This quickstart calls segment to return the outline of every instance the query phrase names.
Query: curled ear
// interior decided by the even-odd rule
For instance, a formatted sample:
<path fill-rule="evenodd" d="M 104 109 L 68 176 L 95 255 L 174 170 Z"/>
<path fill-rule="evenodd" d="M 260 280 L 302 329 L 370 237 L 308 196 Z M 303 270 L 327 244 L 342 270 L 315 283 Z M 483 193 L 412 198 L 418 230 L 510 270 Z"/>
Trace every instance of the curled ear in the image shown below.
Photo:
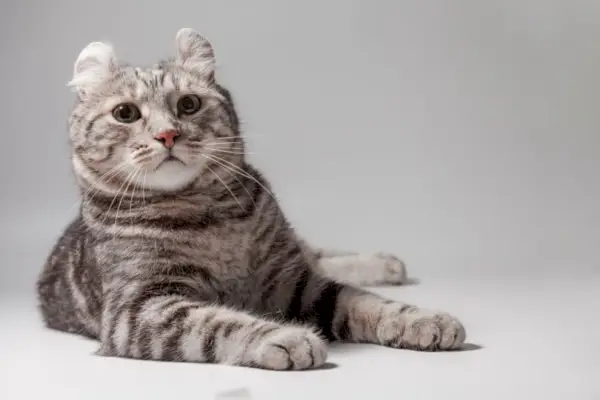
<path fill-rule="evenodd" d="M 215 62 L 214 52 L 211 43 L 197 32 L 189 28 L 183 28 L 178 31 L 176 36 L 177 54 L 177 62 L 184 68 L 199 74 L 210 80 L 214 80 Z"/>
<path fill-rule="evenodd" d="M 72 87 L 81 95 L 97 87 L 112 76 L 117 67 L 117 62 L 115 53 L 111 45 L 100 42 L 92 42 L 83 49 L 79 55 L 74 65 L 73 77 L 67 86 Z"/>

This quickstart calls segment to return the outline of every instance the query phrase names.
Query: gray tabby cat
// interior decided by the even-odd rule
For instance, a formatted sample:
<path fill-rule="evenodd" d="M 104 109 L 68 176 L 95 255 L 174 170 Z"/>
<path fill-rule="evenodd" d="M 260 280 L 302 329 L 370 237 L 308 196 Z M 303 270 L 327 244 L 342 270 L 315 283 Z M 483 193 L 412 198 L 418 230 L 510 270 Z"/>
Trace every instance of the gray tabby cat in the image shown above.
<path fill-rule="evenodd" d="M 79 98 L 69 119 L 73 169 L 83 197 L 80 212 L 55 245 L 37 282 L 41 313 L 47 327 L 100 339 L 98 355 L 228 364 L 279 370 L 316 368 L 326 362 L 328 340 L 375 343 L 396 348 L 423 350 L 456 350 L 465 340 L 465 329 L 454 317 L 386 299 L 359 288 L 359 284 L 402 283 L 406 277 L 403 263 L 393 256 L 382 254 L 372 256 L 330 252 L 309 247 L 293 230 L 260 172 L 247 163 L 231 94 L 216 82 L 213 49 L 207 40 L 191 29 L 181 29 L 176 36 L 176 57 L 145 70 L 118 62 L 111 46 L 97 42 L 89 44 L 77 58 L 71 84 Z"/>

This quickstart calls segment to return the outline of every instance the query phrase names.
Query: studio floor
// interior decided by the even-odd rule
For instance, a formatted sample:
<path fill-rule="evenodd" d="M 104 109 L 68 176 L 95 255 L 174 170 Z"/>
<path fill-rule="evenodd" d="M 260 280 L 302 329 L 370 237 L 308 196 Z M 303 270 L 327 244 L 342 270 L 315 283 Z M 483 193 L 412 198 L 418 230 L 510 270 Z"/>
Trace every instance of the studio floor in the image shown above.
<path fill-rule="evenodd" d="M 535 281 L 509 278 L 490 280 L 457 279 L 429 280 L 402 287 L 381 288 L 375 291 L 390 297 L 453 312 L 462 319 L 468 330 L 467 346 L 463 351 L 447 353 L 424 353 L 367 345 L 333 344 L 330 350 L 328 368 L 303 372 L 272 372 L 245 368 L 211 365 L 156 362 L 106 358 L 94 355 L 97 346 L 95 342 L 69 335 L 47 330 L 41 325 L 31 298 L 15 296 L 0 298 L 0 382 L 0 398 L 5 399 L 167 399 L 178 398 L 215 399 L 219 392 L 245 388 L 253 399 L 282 399 L 291 400 L 322 399 L 551 399 L 600 399 L 600 325 L 596 322 L 600 314 L 600 279 L 589 276 L 567 278 L 553 277 Z"/>

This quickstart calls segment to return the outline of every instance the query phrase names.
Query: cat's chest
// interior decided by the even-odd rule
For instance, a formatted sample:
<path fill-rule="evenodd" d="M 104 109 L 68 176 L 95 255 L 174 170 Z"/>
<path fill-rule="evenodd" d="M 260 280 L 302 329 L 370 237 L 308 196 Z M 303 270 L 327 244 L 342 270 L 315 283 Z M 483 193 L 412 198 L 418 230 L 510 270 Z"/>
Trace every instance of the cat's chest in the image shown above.
<path fill-rule="evenodd" d="M 254 242 L 253 232 L 244 226 L 230 227 L 215 227 L 198 233 L 197 242 L 196 241 L 198 252 L 193 263 L 202 270 L 200 285 L 207 290 L 211 291 L 213 296 L 217 296 L 220 303 L 236 307 L 248 308 L 254 300 L 259 289 L 260 282 L 254 269 L 252 257 L 255 252 L 253 248 Z"/>
<path fill-rule="evenodd" d="M 199 230 L 192 235 L 187 242 L 187 246 L 183 245 L 181 250 L 186 251 L 183 247 L 187 247 L 191 248 L 193 258 L 190 262 L 197 263 L 213 273 L 215 277 L 230 273 L 236 273 L 235 270 L 242 269 L 250 254 L 251 245 L 253 241 L 251 232 L 246 225 L 240 225 L 213 226 Z"/>
<path fill-rule="evenodd" d="M 179 253 L 182 261 L 194 266 L 202 272 L 201 277 L 206 280 L 220 292 L 227 292 L 239 290 L 240 286 L 244 286 L 251 278 L 251 263 L 253 239 L 252 233 L 245 225 L 230 225 L 226 226 L 213 226 L 198 231 L 185 244 L 175 245 L 174 251 Z"/>

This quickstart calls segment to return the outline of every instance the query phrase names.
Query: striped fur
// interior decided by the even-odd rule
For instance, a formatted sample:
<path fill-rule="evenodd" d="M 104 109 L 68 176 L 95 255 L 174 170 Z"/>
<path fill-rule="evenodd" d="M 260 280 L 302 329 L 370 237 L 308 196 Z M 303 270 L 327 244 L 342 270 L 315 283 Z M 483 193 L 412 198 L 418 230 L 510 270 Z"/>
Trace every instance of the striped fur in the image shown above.
<path fill-rule="evenodd" d="M 360 288 L 360 284 L 402 283 L 406 276 L 403 262 L 386 253 L 373 256 L 323 250 L 307 245 L 288 222 L 263 175 L 244 159 L 244 144 L 231 95 L 214 78 L 214 54 L 209 42 L 191 30 L 181 30 L 177 37 L 177 57 L 146 69 L 116 63 L 116 59 L 110 47 L 97 45 L 79 57 L 74 82 L 79 97 L 70 119 L 73 168 L 83 197 L 79 216 L 66 228 L 50 255 L 37 283 L 41 314 L 48 328 L 85 335 L 100 340 L 100 355 L 146 359 L 231 364 L 279 370 L 316 368 L 326 362 L 328 340 L 376 343 L 392 347 L 422 350 L 455 349 L 465 340 L 465 330 L 454 317 L 387 300 Z M 203 107 L 196 115 L 181 117 L 174 108 L 179 96 L 193 92 L 202 98 Z M 127 101 L 138 105 L 142 119 L 130 124 L 119 123 L 110 113 L 117 104 Z M 152 138 L 163 129 L 175 129 L 181 136 L 170 151 Z"/>

